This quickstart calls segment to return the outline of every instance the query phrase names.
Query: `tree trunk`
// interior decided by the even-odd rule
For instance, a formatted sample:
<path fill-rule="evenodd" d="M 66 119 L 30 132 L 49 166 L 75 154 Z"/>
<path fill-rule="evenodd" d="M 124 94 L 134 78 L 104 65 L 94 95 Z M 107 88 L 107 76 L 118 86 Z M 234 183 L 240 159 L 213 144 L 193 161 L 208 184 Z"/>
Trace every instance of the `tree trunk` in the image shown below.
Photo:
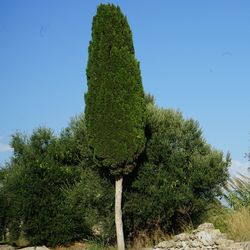
<path fill-rule="evenodd" d="M 123 231 L 122 212 L 121 206 L 122 196 L 122 192 L 123 186 L 122 188 L 123 177 L 118 178 L 120 179 L 116 179 L 115 186 L 115 220 L 116 228 L 117 242 L 118 250 L 125 250 L 124 236 Z"/>

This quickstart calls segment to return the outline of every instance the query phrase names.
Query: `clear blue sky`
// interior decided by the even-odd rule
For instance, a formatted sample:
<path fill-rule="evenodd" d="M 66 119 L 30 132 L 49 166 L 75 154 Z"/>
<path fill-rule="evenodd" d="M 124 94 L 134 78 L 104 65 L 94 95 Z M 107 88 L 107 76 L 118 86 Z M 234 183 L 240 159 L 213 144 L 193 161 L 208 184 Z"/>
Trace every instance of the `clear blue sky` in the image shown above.
<path fill-rule="evenodd" d="M 250 68 L 250 0 L 211 0 L 207 1 L 193 0 L 135 0 L 124 0 L 122 1 L 109 1 L 120 6 L 123 12 L 128 18 L 133 34 L 136 56 L 140 62 L 144 87 L 145 91 L 154 95 L 157 103 L 160 107 L 179 109 L 185 117 L 198 120 L 208 142 L 216 148 L 231 153 L 234 167 L 240 171 L 248 165 L 244 155 L 250 149 Z M 70 118 L 84 111 L 84 100 L 83 95 L 87 88 L 85 72 L 88 55 L 88 44 L 91 37 L 92 17 L 96 14 L 96 5 L 107 1 L 85 0 L 0 0 L 0 162 L 3 163 L 11 154 L 9 147 L 10 136 L 18 130 L 30 134 L 34 128 L 45 125 L 51 128 L 57 133 L 68 124 Z"/>

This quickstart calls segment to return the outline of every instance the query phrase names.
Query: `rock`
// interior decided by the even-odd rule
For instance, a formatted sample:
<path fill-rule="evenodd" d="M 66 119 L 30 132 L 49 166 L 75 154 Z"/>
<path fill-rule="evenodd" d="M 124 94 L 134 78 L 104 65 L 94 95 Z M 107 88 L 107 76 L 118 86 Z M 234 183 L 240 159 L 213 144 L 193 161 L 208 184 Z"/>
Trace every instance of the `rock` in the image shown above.
<path fill-rule="evenodd" d="M 212 236 L 212 235 L 205 231 L 201 231 L 197 233 L 196 236 L 198 241 L 202 243 L 202 245 L 207 246 L 213 245 L 215 244 L 215 240 Z"/>
<path fill-rule="evenodd" d="M 213 224 L 211 223 L 204 223 L 200 225 L 199 225 L 197 229 L 197 230 L 202 231 L 211 229 L 215 229 Z"/>
<path fill-rule="evenodd" d="M 14 250 L 16 249 L 12 246 L 8 245 L 0 245 L 0 250 Z"/>
<path fill-rule="evenodd" d="M 45 246 L 30 246 L 32 247 L 27 247 L 21 249 L 23 250 L 51 250 Z"/>
<path fill-rule="evenodd" d="M 234 241 L 223 238 L 219 238 L 215 240 L 215 244 L 220 246 L 223 247 L 227 247 L 231 245 L 233 242 L 234 244 Z"/>
<path fill-rule="evenodd" d="M 190 240 L 190 234 L 185 233 L 181 233 L 181 234 L 174 236 L 173 240 L 176 241 L 185 241 Z"/>
<path fill-rule="evenodd" d="M 221 234 L 222 235 L 220 231 L 215 229 L 206 229 L 206 230 L 195 232 L 195 234 L 198 240 L 205 246 L 210 246 L 215 244 L 216 240 L 221 238 Z"/>
<path fill-rule="evenodd" d="M 247 242 L 240 242 L 234 243 L 231 245 L 232 249 L 237 249 L 237 250 L 241 249 L 246 250 L 250 250 L 250 242 L 249 241 Z"/>
<path fill-rule="evenodd" d="M 190 242 L 192 243 L 191 244 L 190 243 L 191 247 L 196 248 L 202 247 L 202 243 L 196 239 Z"/>
<path fill-rule="evenodd" d="M 173 241 L 171 240 L 169 241 L 165 241 L 161 242 L 156 246 L 159 248 L 165 249 L 163 248 L 168 249 L 174 247 L 175 247 L 175 245 Z"/>
<path fill-rule="evenodd" d="M 209 223 L 205 223 L 201 225 L 195 230 L 193 230 L 191 234 L 185 233 L 174 236 L 172 240 L 162 242 L 153 248 L 153 250 L 211 250 L 250 250 L 250 242 L 239 242 L 235 243 L 234 241 L 227 239 L 225 234 L 221 233 L 219 230 L 214 228 L 213 224 Z"/>

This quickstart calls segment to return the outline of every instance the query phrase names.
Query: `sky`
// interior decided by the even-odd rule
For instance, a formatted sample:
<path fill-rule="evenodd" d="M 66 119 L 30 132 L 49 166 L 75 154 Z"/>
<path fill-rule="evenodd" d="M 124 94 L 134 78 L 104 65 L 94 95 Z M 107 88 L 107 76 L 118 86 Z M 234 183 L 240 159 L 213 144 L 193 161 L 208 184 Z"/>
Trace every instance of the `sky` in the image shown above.
<path fill-rule="evenodd" d="M 136 56 L 140 63 L 144 91 L 153 94 L 158 106 L 182 111 L 184 118 L 192 118 L 198 121 L 207 142 L 217 149 L 231 153 L 232 162 L 231 173 L 247 173 L 247 169 L 250 165 L 245 155 L 250 149 L 250 68 L 250 0 L 211 0 L 207 1 L 193 0 L 132 0 L 108 1 L 86 0 L 0 0 L 0 164 L 4 164 L 13 152 L 9 145 L 12 135 L 19 131 L 30 135 L 34 129 L 40 126 L 46 126 L 58 133 L 67 126 L 71 118 L 84 111 L 84 94 L 87 90 L 87 85 L 85 71 L 88 58 L 88 44 L 91 38 L 92 19 L 96 12 L 96 7 L 101 3 L 113 3 L 120 6 L 122 11 L 127 17 L 132 31 Z"/>

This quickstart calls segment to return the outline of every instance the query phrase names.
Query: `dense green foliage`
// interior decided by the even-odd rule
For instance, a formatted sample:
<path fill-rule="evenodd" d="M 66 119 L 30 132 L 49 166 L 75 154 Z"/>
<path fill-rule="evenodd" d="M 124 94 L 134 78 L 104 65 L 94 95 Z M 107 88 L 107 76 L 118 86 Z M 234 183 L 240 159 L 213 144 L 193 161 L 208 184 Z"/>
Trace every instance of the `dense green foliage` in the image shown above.
<path fill-rule="evenodd" d="M 92 33 L 92 39 L 89 45 L 89 56 L 87 68 L 87 72 L 88 91 L 85 97 L 86 105 L 85 111 L 87 128 L 89 137 L 89 144 L 93 148 L 94 156 L 104 165 L 111 167 L 112 173 L 118 175 L 130 172 L 134 161 L 143 149 L 145 142 L 144 131 L 145 109 L 145 102 L 143 89 L 141 79 L 139 64 L 135 58 L 131 31 L 126 18 L 122 13 L 119 7 L 110 4 L 104 5 L 102 4 L 98 7 L 96 16 L 93 18 Z"/>
<path fill-rule="evenodd" d="M 25 236 L 30 244 L 45 244 L 51 246 L 68 243 L 78 239 L 95 237 L 106 242 L 113 240 L 114 231 L 113 214 L 113 196 L 114 190 L 112 182 L 114 181 L 107 171 L 99 171 L 92 159 L 91 152 L 88 147 L 85 122 L 82 115 L 72 120 L 69 126 L 58 136 L 53 135 L 52 131 L 46 128 L 40 128 L 34 131 L 30 137 L 20 133 L 14 135 L 11 143 L 14 150 L 14 154 L 10 163 L 5 166 L 0 172 L 0 205 L 1 209 L 0 218 L 0 232 L 2 237 L 6 235 L 6 228 L 8 228 L 9 236 L 4 239 L 15 244 L 21 235 Z M 95 234 L 96 228 L 100 228 L 102 235 Z"/>
<path fill-rule="evenodd" d="M 160 228 L 165 232 L 180 228 L 185 223 L 194 223 L 199 222 L 201 215 L 205 213 L 207 205 L 213 201 L 215 197 L 221 194 L 221 187 L 225 184 L 228 174 L 228 168 L 230 161 L 229 157 L 224 161 L 222 153 L 211 148 L 202 137 L 202 132 L 197 123 L 193 120 L 185 120 L 179 112 L 161 109 L 149 104 L 148 109 L 148 117 L 146 130 L 147 138 L 147 142 L 145 154 L 142 160 L 135 179 L 132 183 L 131 187 L 126 194 L 125 210 L 125 218 L 127 218 L 129 225 L 134 229 L 127 229 L 135 232 L 142 229 L 153 230 Z"/>
<path fill-rule="evenodd" d="M 114 195 L 114 188 L 109 176 L 104 173 L 102 173 L 95 168 L 85 168 L 82 172 L 80 181 L 73 186 L 69 189 L 65 190 L 67 195 L 67 205 L 73 213 L 76 218 L 83 219 L 85 223 L 85 228 L 89 231 L 87 235 L 85 232 L 85 237 L 88 235 L 94 237 L 96 241 L 100 241 L 103 243 L 109 243 L 113 241 L 115 237 L 114 218 L 114 201 L 113 203 Z M 75 233 L 74 231 L 71 233 Z"/>
<path fill-rule="evenodd" d="M 0 222 L 1 234 L 8 227 L 12 241 L 18 238 L 20 231 L 24 232 L 30 243 L 51 245 L 62 244 L 83 238 L 87 238 L 108 243 L 115 241 L 114 212 L 114 178 L 106 168 L 98 167 L 93 159 L 93 153 L 88 147 L 84 117 L 80 116 L 72 120 L 70 124 L 59 136 L 55 136 L 49 129 L 39 128 L 29 137 L 19 134 L 13 135 L 12 146 L 15 151 L 10 163 L 0 172 L 0 201 L 1 211 Z M 213 202 L 227 178 L 227 168 L 230 162 L 223 159 L 222 153 L 213 149 L 205 142 L 197 122 L 184 119 L 180 113 L 171 110 L 161 109 L 152 104 L 152 97 L 147 97 L 148 113 L 145 133 L 147 137 L 146 148 L 137 161 L 137 169 L 128 175 L 124 183 L 125 195 L 123 202 L 124 212 L 123 216 L 125 231 L 127 239 L 132 237 L 142 230 L 150 232 L 157 228 L 165 232 L 171 232 L 186 223 L 195 222 L 205 214 L 207 205 Z"/>
<path fill-rule="evenodd" d="M 64 208 L 64 197 L 60 189 L 67 183 L 71 183 L 76 179 L 77 173 L 77 169 L 62 164 L 63 158 L 58 153 L 62 153 L 61 148 L 61 144 L 48 128 L 39 128 L 33 132 L 32 136 L 28 138 L 18 133 L 13 136 L 12 143 L 14 150 L 14 155 L 6 177 L 4 187 L 8 201 L 8 211 L 10 219 L 8 226 L 13 240 L 17 239 L 21 230 L 26 234 L 28 239 L 31 244 L 41 243 L 44 244 L 55 244 L 65 241 L 66 242 L 71 240 L 71 236 L 67 234 L 68 218 L 63 214 L 68 212 Z"/>

